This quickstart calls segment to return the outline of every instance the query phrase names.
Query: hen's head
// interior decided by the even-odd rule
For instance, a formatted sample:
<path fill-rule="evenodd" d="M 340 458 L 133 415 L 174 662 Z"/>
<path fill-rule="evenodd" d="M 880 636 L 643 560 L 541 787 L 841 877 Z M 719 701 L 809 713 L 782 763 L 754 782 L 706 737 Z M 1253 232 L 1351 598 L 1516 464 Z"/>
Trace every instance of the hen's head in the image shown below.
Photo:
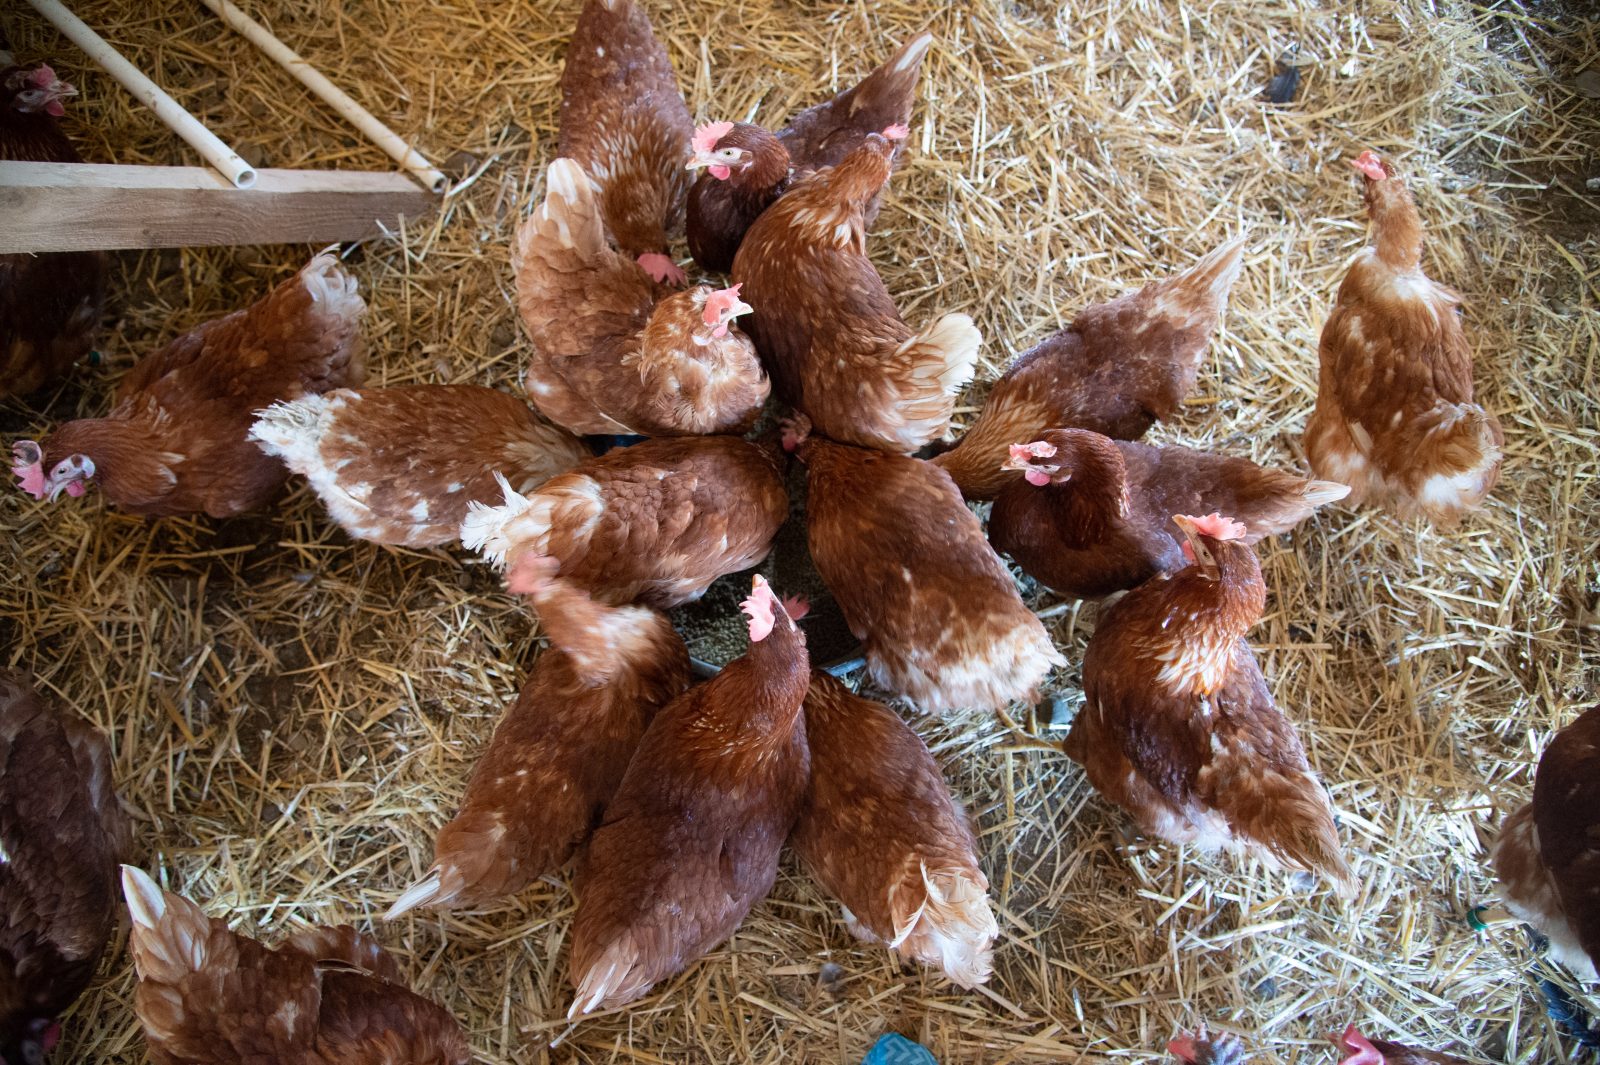
<path fill-rule="evenodd" d="M 16 111 L 28 114 L 42 112 L 58 117 L 66 113 L 62 100 L 76 95 L 77 91 L 73 86 L 58 78 L 50 66 L 42 64 L 31 70 L 17 70 L 6 79 L 5 88 L 10 95 L 9 106 Z"/>
<path fill-rule="evenodd" d="M 1186 538 L 1182 550 L 1185 558 L 1199 567 L 1203 575 L 1214 576 L 1220 572 L 1223 561 L 1230 557 L 1234 550 L 1245 549 L 1241 542 L 1247 531 L 1244 524 L 1215 513 L 1200 517 L 1173 515 L 1173 521 Z"/>
<path fill-rule="evenodd" d="M 747 169 L 754 162 L 754 151 L 740 143 L 743 139 L 741 127 L 732 122 L 722 121 L 704 124 L 696 128 L 691 143 L 691 156 L 687 169 L 705 168 L 717 180 L 728 180 L 734 171 Z"/>
<path fill-rule="evenodd" d="M 1386 1058 L 1367 1038 L 1363 1036 L 1354 1024 L 1350 1024 L 1343 1033 L 1339 1033 L 1330 1037 L 1335 1044 L 1349 1056 L 1342 1059 L 1339 1065 L 1386 1065 Z"/>
<path fill-rule="evenodd" d="M 1203 1023 L 1195 1033 L 1183 1032 L 1168 1043 L 1167 1051 L 1186 1065 L 1241 1065 L 1246 1060 L 1243 1044 L 1237 1036 L 1225 1033 L 1214 1035 L 1209 1034 Z"/>
<path fill-rule="evenodd" d="M 12 474 L 18 478 L 18 487 L 38 499 L 54 501 L 64 492 L 73 497 L 82 496 L 96 473 L 95 463 L 88 455 L 80 453 L 69 454 L 57 461 L 47 475 L 44 449 L 36 441 L 24 440 L 13 444 Z"/>
<path fill-rule="evenodd" d="M 1008 459 L 1002 464 L 1002 469 L 1021 471 L 1030 485 L 1041 487 L 1054 483 L 1057 479 L 1064 481 L 1070 479 L 1072 471 L 1063 469 L 1062 464 L 1050 461 L 1058 456 L 1058 447 L 1042 439 L 1034 442 L 1010 445 Z"/>
<path fill-rule="evenodd" d="M 750 642 L 754 644 L 763 642 L 779 627 L 792 631 L 798 630 L 795 623 L 809 611 L 808 601 L 798 597 L 791 597 L 780 601 L 764 577 L 758 574 L 753 577 L 751 595 L 740 603 L 740 609 L 747 617 Z"/>
<path fill-rule="evenodd" d="M 12 1038 L 0 1045 L 0 1062 L 4 1065 L 43 1065 L 48 1055 L 59 1040 L 61 1032 L 59 1023 L 52 1018 L 34 1018 L 22 1025 Z"/>
<path fill-rule="evenodd" d="M 1362 176 L 1364 200 L 1369 211 L 1376 216 L 1394 214 L 1392 208 L 1409 201 L 1409 195 L 1403 180 L 1399 178 L 1393 165 L 1370 149 L 1362 151 L 1355 159 L 1349 160 L 1350 165 Z"/>
<path fill-rule="evenodd" d="M 738 298 L 742 283 L 720 290 L 710 291 L 706 294 L 702 311 L 702 320 L 704 325 L 710 328 L 711 338 L 720 339 L 727 336 L 731 322 L 739 316 L 750 313 L 753 308 Z"/>

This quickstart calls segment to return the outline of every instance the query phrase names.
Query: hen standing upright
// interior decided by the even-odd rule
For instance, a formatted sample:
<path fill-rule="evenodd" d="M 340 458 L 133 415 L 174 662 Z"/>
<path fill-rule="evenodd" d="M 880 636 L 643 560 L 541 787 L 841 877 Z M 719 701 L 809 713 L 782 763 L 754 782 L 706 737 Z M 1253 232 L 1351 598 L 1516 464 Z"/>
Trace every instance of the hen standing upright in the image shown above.
<path fill-rule="evenodd" d="M 905 697 L 925 712 L 968 707 L 1001 708 L 1015 699 L 1031 697 L 1051 667 L 1065 664 L 1036 615 L 1022 602 L 1012 577 L 984 538 L 982 527 L 946 474 L 923 460 L 852 447 L 812 436 L 799 445 L 808 468 L 808 544 L 817 570 L 839 606 L 854 635 L 864 643 L 869 672 L 876 684 Z"/>
<path fill-rule="evenodd" d="M 922 740 L 886 705 L 855 695 L 831 675 L 815 671 L 804 704 L 807 740 L 811 755 L 811 780 L 791 843 L 819 883 L 841 903 L 846 924 L 861 940 L 887 944 L 904 957 L 937 967 L 960 986 L 971 987 L 986 981 L 991 972 L 991 950 L 999 929 L 988 903 L 988 882 L 978 862 L 975 837 L 963 810 L 954 800 L 938 766 Z"/>
<path fill-rule="evenodd" d="M 856 85 L 801 113 L 775 135 L 761 126 L 742 122 L 713 122 L 696 128 L 690 167 L 706 169 L 690 189 L 687 207 L 687 233 L 690 250 L 696 262 L 708 270 L 729 271 L 749 225 L 796 181 L 824 168 L 837 165 L 872 134 L 894 126 L 909 126 L 922 61 L 933 41 L 931 32 L 919 33 Z M 881 205 L 881 188 L 864 209 L 864 225 L 870 226 Z M 907 144 L 902 139 L 894 144 L 893 163 L 898 166 Z"/>
<path fill-rule="evenodd" d="M 647 15 L 635 0 L 586 0 L 568 50 L 561 79 L 560 135 L 556 155 L 574 160 L 598 186 L 601 211 L 612 238 L 658 282 L 684 283 L 685 274 L 666 253 L 672 234 L 682 231 L 685 201 L 690 182 L 686 169 L 694 127 L 668 56 L 654 35 Z"/>
<path fill-rule="evenodd" d="M 265 505 L 289 474 L 282 462 L 264 453 L 248 437 L 256 412 L 276 401 L 360 382 L 362 370 L 360 322 L 366 306 L 332 254 L 323 253 L 251 307 L 203 324 L 136 364 L 121 381 L 114 409 L 103 418 L 72 421 L 58 427 L 41 444 L 26 440 L 15 445 L 13 470 L 22 488 L 40 499 L 83 494 L 89 481 L 100 485 L 109 502 L 129 512 L 154 516 L 205 513 L 221 519 Z"/>
<path fill-rule="evenodd" d="M 116 869 L 129 844 L 129 827 L 114 792 L 109 748 L 104 738 L 82 719 L 47 702 L 18 678 L 0 670 L 0 892 L 0 1062 L 38 1065 L 60 1036 L 56 1017 L 72 1005 L 92 978 L 116 920 Z"/>
<path fill-rule="evenodd" d="M 918 333 L 908 327 L 865 251 L 864 211 L 889 178 L 891 150 L 886 137 L 871 133 L 844 161 L 799 183 L 752 225 L 734 261 L 733 276 L 754 309 L 747 327 L 782 399 L 806 414 L 818 431 L 838 441 L 896 452 L 912 452 L 945 432 L 958 389 L 971 378 L 981 338 L 969 315 L 948 313 Z"/>
<path fill-rule="evenodd" d="M 367 389 L 342 389 L 276 404 L 259 415 L 249 434 L 264 451 L 283 460 L 293 472 L 304 475 L 331 516 L 352 536 L 374 542 L 421 547 L 455 542 L 471 502 L 492 503 L 501 495 L 493 474 L 500 470 L 516 490 L 525 494 L 592 455 L 579 439 L 540 418 L 524 401 L 497 390 L 471 385 L 414 385 Z"/>
<path fill-rule="evenodd" d="M 1029 443 L 1013 445 L 1007 468 L 1023 471 L 1025 477 L 1001 490 L 990 515 L 989 538 L 996 548 L 1010 555 L 1030 576 L 1065 595 L 1089 599 L 1133 588 L 1158 573 L 1175 571 L 1186 565 L 1173 513 L 1229 513 L 1246 526 L 1245 544 L 1293 529 L 1319 506 L 1347 495 L 1349 487 L 1258 466 L 1247 459 L 1174 446 L 1158 447 L 1132 441 L 1116 441 L 1085 429 L 1056 429 Z"/>
<path fill-rule="evenodd" d="M 932 460 L 950 474 L 968 500 L 992 499 L 1019 476 L 1004 468 L 1011 443 L 1034 440 L 1047 428 L 1084 428 L 1118 439 L 1139 439 L 1155 421 L 1171 417 L 1197 382 L 1200 360 L 1220 320 L 1227 296 L 1241 269 L 1244 241 L 1239 239 L 1220 246 L 1182 274 L 1146 285 L 1138 291 L 1083 310 L 1071 325 L 1022 354 L 990 389 L 975 423 L 952 449 Z"/>
<path fill-rule="evenodd" d="M 1299 738 L 1275 703 L 1244 635 L 1262 614 L 1267 594 L 1255 553 L 1242 542 L 1245 528 L 1216 514 L 1202 519 L 1179 515 L 1173 519 L 1186 536 L 1190 565 L 1169 578 L 1157 577 L 1131 592 L 1104 615 L 1087 648 L 1082 668 L 1085 700 L 1065 743 L 1065 752 L 1085 768 L 1090 781 L 1103 796 L 1133 814 L 1147 833 L 1208 849 L 1246 850 L 1272 865 L 1323 873 L 1343 892 L 1354 888 L 1353 876 L 1341 853 L 1329 799 L 1311 770 Z"/>
<path fill-rule="evenodd" d="M 473 771 L 459 813 L 438 832 L 433 868 L 386 913 L 390 920 L 419 905 L 443 908 L 479 905 L 516 892 L 541 875 L 560 867 L 587 841 L 623 775 L 646 728 L 658 710 L 688 688 L 691 677 L 687 648 L 664 615 L 648 607 L 605 608 L 558 579 L 537 586 L 531 595 L 552 645 L 539 655 L 518 698 L 505 715 Z"/>
<path fill-rule="evenodd" d="M 61 375 L 89 350 L 105 302 L 107 261 L 103 252 L 65 252 L 60 253 L 0 255 L 0 397 L 26 394 Z M 64 110 L 62 100 L 77 92 L 45 64 L 28 70 L 18 65 L 0 34 L 0 161 L 75 163 L 83 161 L 57 123 Z"/>
<path fill-rule="evenodd" d="M 467 1065 L 471 1055 L 459 1024 L 443 1008 L 403 987 L 398 963 L 374 941 L 348 926 L 309 929 L 296 934 L 275 950 L 230 931 L 223 920 L 208 918 L 194 902 L 164 890 L 142 870 L 124 866 L 122 883 L 133 924 L 130 945 L 138 980 L 133 999 L 154 1065 L 237 1065 L 258 1062 L 280 1065 Z"/>
<path fill-rule="evenodd" d="M 749 617 L 750 648 L 709 681 L 689 690 L 662 710 L 651 723 L 592 841 L 580 872 L 570 967 L 576 994 L 569 1016 L 636 1000 L 660 980 L 678 972 L 726 939 L 774 884 L 781 845 L 795 823 L 809 772 L 802 708 L 811 674 L 804 635 L 759 575 L 742 608 Z"/>
<path fill-rule="evenodd" d="M 1531 801 L 1506 818 L 1491 858 L 1509 909 L 1549 938 L 1549 954 L 1586 981 L 1600 980 L 1600 708 L 1589 709 L 1556 735 L 1539 759 Z"/>
<path fill-rule="evenodd" d="M 1351 501 L 1367 501 L 1405 516 L 1422 515 L 1439 524 L 1451 524 L 1482 501 L 1498 480 L 1503 434 L 1497 419 L 1473 401 L 1471 351 L 1458 317 L 1459 295 L 1429 279 L 1421 270 L 1423 230 L 1412 195 L 1390 165 L 1367 150 L 1352 163 L 1361 174 L 1376 243 L 1360 252 L 1339 290 L 1336 305 L 1321 334 L 1318 398 L 1305 432 L 1306 454 L 1317 475 L 1352 485 Z"/>
<path fill-rule="evenodd" d="M 576 433 L 674 435 L 745 431 L 753 422 L 771 389 L 752 345 L 732 321 L 751 309 L 739 299 L 739 287 L 713 291 L 708 285 L 669 293 L 607 240 L 598 198 L 582 167 L 572 159 L 556 159 L 548 171 L 545 201 L 519 226 L 512 252 L 518 310 L 534 347 L 525 382 L 531 399 L 546 416 Z"/>

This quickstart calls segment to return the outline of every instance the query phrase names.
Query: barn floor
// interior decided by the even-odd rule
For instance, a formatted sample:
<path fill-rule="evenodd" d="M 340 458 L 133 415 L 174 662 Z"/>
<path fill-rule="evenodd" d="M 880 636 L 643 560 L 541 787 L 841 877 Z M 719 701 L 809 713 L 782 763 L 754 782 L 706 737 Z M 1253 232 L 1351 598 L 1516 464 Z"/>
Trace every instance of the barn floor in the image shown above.
<path fill-rule="evenodd" d="M 377 916 L 430 862 L 432 841 L 538 640 L 537 628 L 464 553 L 396 551 L 348 541 L 302 489 L 250 520 L 149 522 L 108 512 L 97 495 L 47 508 L 9 491 L 0 507 L 0 664 L 28 668 L 111 734 L 121 791 L 136 813 L 143 863 L 241 929 L 271 940 L 303 922 L 357 922 L 398 952 L 417 985 L 456 1011 L 483 1062 L 852 1062 L 887 1028 L 921 1039 L 943 1062 L 1156 1061 L 1175 1030 L 1203 1018 L 1245 1035 L 1261 1065 L 1335 1061 L 1324 1034 L 1347 1023 L 1481 1061 L 1524 1065 L 1573 1060 L 1576 1045 L 1547 1018 L 1536 984 L 1550 975 L 1596 1013 L 1600 1000 L 1538 961 L 1520 925 L 1473 932 L 1466 912 L 1493 895 L 1482 863 L 1501 816 L 1528 798 L 1535 752 L 1596 693 L 1600 234 L 1600 108 L 1577 75 L 1600 54 L 1600 24 L 1577 3 L 1333 0 L 1318 6 L 1147 0 L 975 0 L 957 5 L 647 0 L 698 119 L 754 114 L 770 124 L 858 75 L 925 24 L 940 38 L 927 63 L 910 156 L 869 245 L 908 319 L 966 310 L 986 333 L 982 370 L 963 420 L 1004 364 L 1088 304 L 1179 268 L 1233 234 L 1250 235 L 1245 271 L 1188 411 L 1155 435 L 1304 468 L 1297 438 L 1313 402 L 1319 326 L 1366 226 L 1347 158 L 1365 146 L 1398 157 L 1431 227 L 1430 271 L 1462 292 L 1481 398 L 1505 423 L 1505 474 L 1489 508 L 1453 534 L 1336 506 L 1262 552 L 1272 597 L 1252 640 L 1335 800 L 1362 891 L 1348 906 L 1291 878 L 1141 839 L 1095 795 L 1034 710 L 916 721 L 978 822 L 1002 929 L 992 984 L 972 995 L 851 940 L 830 904 L 788 858 L 776 889 L 729 944 L 637 1006 L 569 1028 L 564 948 L 573 906 L 563 877 L 494 910 L 380 923 Z M 439 215 L 349 256 L 369 303 L 371 383 L 474 382 L 514 389 L 527 353 L 509 297 L 508 238 L 552 153 L 560 60 L 579 5 L 462 0 L 256 0 L 248 10 L 462 180 Z M 74 9 L 260 165 L 388 169 L 387 160 L 195 3 L 76 0 Z M 274 247 L 119 254 L 99 359 L 56 391 L 0 407 L 6 437 L 104 409 L 120 372 L 168 337 L 253 299 L 315 249 Z M 91 162 L 194 163 L 179 141 L 26 10 L 4 18 L 20 57 L 47 58 L 80 89 L 70 127 Z M 121 938 L 55 1059 L 103 1063 L 144 1061 Z M 1050 686 L 1070 710 L 1092 610 L 1035 597 L 1073 666 Z M 1276 57 L 1294 45 L 1305 72 L 1298 101 L 1280 108 L 1259 97 Z"/>

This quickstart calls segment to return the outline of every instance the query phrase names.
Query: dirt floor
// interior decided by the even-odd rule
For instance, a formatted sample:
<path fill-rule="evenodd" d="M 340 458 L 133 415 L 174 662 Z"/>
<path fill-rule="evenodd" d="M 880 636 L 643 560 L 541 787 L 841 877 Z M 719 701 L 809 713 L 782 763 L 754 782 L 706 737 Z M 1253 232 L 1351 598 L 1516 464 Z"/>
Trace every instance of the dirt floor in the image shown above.
<path fill-rule="evenodd" d="M 1251 641 L 1334 799 L 1362 890 L 1349 905 L 1300 880 L 1139 838 L 1059 752 L 1047 718 L 1079 704 L 1077 668 L 1095 611 L 1031 592 L 1071 664 L 1050 679 L 1039 708 L 915 720 L 977 822 L 1002 932 L 992 983 L 972 994 L 850 939 L 831 903 L 787 857 L 776 889 L 726 946 L 636 1006 L 569 1027 L 565 948 L 573 900 L 564 875 L 488 911 L 378 919 L 430 862 L 432 841 L 540 638 L 536 626 L 464 552 L 392 550 L 349 541 L 302 487 L 252 519 L 144 521 L 107 511 L 98 495 L 49 507 L 0 494 L 0 664 L 25 668 L 109 732 L 145 866 L 242 930 L 272 941 L 305 922 L 356 922 L 395 949 L 416 985 L 454 1010 L 483 1062 L 855 1062 L 889 1028 L 925 1042 L 942 1062 L 1157 1062 L 1175 1031 L 1203 1019 L 1243 1034 L 1262 1065 L 1336 1061 L 1325 1034 L 1346 1024 L 1491 1063 L 1574 1061 L 1576 1043 L 1547 1016 L 1538 981 L 1552 978 L 1596 1014 L 1597 996 L 1543 963 L 1518 924 L 1474 932 L 1466 914 L 1494 896 L 1483 860 L 1501 817 L 1528 798 L 1535 755 L 1597 692 L 1597 400 L 1600 384 L 1600 21 L 1580 3 L 1353 0 L 1269 5 L 1163 0 L 970 0 L 960 4 L 647 1 L 698 120 L 753 115 L 769 124 L 855 78 L 925 24 L 934 28 L 909 155 L 868 246 L 909 322 L 965 310 L 985 332 L 982 366 L 961 422 L 1006 362 L 1092 303 L 1182 267 L 1234 234 L 1251 238 L 1243 276 L 1187 411 L 1153 435 L 1304 469 L 1298 438 L 1315 395 L 1317 335 L 1346 266 L 1367 235 L 1348 157 L 1369 146 L 1398 160 L 1433 231 L 1426 267 L 1462 293 L 1481 399 L 1505 424 L 1505 476 L 1486 510 L 1452 533 L 1336 506 L 1261 551 L 1271 596 Z M 514 389 L 527 354 L 511 302 L 507 242 L 552 155 L 559 69 L 577 2 L 262 0 L 244 6 L 459 179 L 441 214 L 348 254 L 367 299 L 372 384 L 463 380 Z M 388 160 L 194 2 L 77 0 L 72 7 L 260 166 L 388 169 Z M 99 353 L 56 390 L 0 406 L 0 434 L 32 436 L 52 422 L 103 411 L 122 371 L 168 337 L 253 299 L 316 249 L 275 247 L 120 253 Z M 69 126 L 91 162 L 195 163 L 188 149 L 29 11 L 0 15 L 23 61 L 45 57 L 80 90 Z M 121 937 L 68 1024 L 56 1061 L 144 1061 Z M 1294 45 L 1303 76 L 1296 101 L 1278 106 L 1261 98 L 1276 58 Z"/>

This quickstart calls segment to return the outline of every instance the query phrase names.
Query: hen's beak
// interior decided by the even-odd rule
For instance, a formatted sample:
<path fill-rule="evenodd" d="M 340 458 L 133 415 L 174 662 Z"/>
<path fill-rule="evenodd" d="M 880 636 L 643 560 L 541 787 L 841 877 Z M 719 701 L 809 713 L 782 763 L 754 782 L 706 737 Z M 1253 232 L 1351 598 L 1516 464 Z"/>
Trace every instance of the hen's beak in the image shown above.
<path fill-rule="evenodd" d="M 728 309 L 725 313 L 723 319 L 725 322 L 749 313 L 753 312 L 753 307 L 742 301 L 736 300 Z"/>
<path fill-rule="evenodd" d="M 725 164 L 710 153 L 696 152 L 691 157 L 685 168 L 690 171 Z"/>

